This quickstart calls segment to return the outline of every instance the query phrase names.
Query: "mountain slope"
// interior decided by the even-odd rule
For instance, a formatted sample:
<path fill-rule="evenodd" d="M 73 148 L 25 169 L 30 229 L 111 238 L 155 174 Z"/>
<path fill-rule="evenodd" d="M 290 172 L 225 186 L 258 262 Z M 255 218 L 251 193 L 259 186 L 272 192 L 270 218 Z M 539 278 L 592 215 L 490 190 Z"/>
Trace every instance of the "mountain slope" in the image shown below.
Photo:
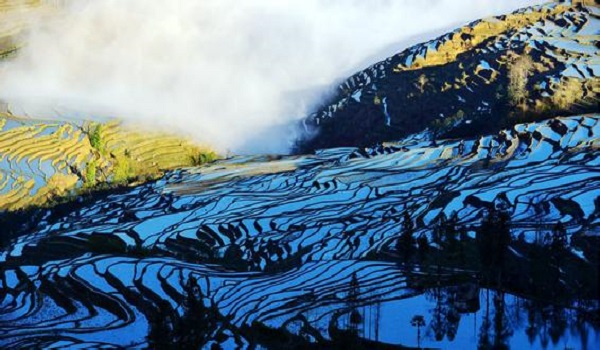
<path fill-rule="evenodd" d="M 346 145 L 293 156 L 238 156 L 184 169 L 180 167 L 207 161 L 197 146 L 167 135 L 152 135 L 115 123 L 41 121 L 5 115 L 0 119 L 0 208 L 24 210 L 0 212 L 0 348 L 367 348 L 372 349 L 453 348 L 506 348 L 593 348 L 600 338 L 598 269 L 600 262 L 600 114 L 594 108 L 598 95 L 598 10 L 550 4 L 478 22 L 430 42 L 419 45 L 361 72 L 342 84 L 333 100 L 305 123 L 312 135 L 299 144 L 299 150 Z M 47 207 L 32 206 L 62 191 L 168 169 L 174 169 L 143 183 L 100 191 Z"/>
<path fill-rule="evenodd" d="M 456 224 L 463 232 L 462 243 L 471 242 L 487 210 L 503 207 L 511 216 L 511 235 L 522 238 L 512 244 L 506 259 L 519 265 L 521 273 L 527 274 L 526 242 L 538 242 L 561 220 L 567 228 L 571 243 L 567 259 L 574 265 L 564 265 L 552 290 L 568 290 L 576 286 L 582 300 L 591 300 L 580 312 L 594 312 L 594 266 L 595 252 L 591 243 L 600 233 L 600 115 L 586 115 L 518 125 L 509 130 L 476 139 L 441 141 L 434 147 L 416 135 L 397 144 L 364 150 L 352 148 L 331 149 L 309 156 L 275 158 L 236 157 L 203 167 L 173 171 L 158 181 L 70 208 L 33 212 L 0 257 L 0 345 L 14 346 L 59 344 L 97 346 L 100 339 L 106 345 L 148 344 L 162 328 L 155 318 L 184 317 L 181 306 L 189 283 L 197 282 L 205 305 L 225 320 L 207 336 L 213 342 L 234 342 L 247 345 L 263 327 L 303 337 L 304 330 L 312 334 L 308 341 L 331 342 L 348 312 L 348 288 L 354 278 L 361 287 L 356 293 L 357 305 L 368 308 L 381 303 L 384 310 L 423 292 L 424 281 L 397 267 L 397 242 L 407 215 L 415 223 L 414 234 L 436 241 L 433 233 L 443 211 L 450 218 L 456 213 Z M 533 279 L 512 279 L 515 292 L 526 293 L 539 276 L 532 272 Z"/>
<path fill-rule="evenodd" d="M 544 119 L 558 115 L 598 111 L 600 91 L 600 63 L 597 58 L 600 47 L 600 8 L 552 3 L 517 11 L 509 15 L 477 21 L 431 41 L 415 46 L 359 72 L 340 84 L 334 96 L 304 122 L 306 136 L 298 142 L 297 151 L 303 152 L 321 148 L 341 146 L 368 146 L 379 142 L 396 140 L 409 134 L 429 129 L 432 139 L 441 135 L 448 137 L 476 136 L 521 122 Z"/>

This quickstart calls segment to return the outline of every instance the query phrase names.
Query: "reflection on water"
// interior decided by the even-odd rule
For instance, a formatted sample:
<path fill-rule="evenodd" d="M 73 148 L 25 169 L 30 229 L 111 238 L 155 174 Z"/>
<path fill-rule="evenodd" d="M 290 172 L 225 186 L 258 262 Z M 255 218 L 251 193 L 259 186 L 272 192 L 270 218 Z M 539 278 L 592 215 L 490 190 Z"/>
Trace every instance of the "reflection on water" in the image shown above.
<path fill-rule="evenodd" d="M 378 342 L 414 347 L 452 349 L 549 349 L 596 349 L 600 342 L 600 327 L 587 321 L 589 308 L 581 302 L 565 307 L 540 303 L 499 291 L 478 288 L 473 283 L 455 287 L 429 289 L 426 293 L 411 298 L 374 304 L 357 308 L 340 319 L 339 327 L 356 331 L 358 336 Z M 418 323 L 421 315 L 424 322 Z"/>

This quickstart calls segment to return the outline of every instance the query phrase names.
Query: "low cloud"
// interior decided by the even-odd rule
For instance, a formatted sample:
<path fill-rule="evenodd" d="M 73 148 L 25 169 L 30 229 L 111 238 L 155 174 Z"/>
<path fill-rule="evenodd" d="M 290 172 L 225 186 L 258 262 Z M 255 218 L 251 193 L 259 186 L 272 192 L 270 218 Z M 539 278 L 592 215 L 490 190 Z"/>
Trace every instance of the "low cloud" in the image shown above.
<path fill-rule="evenodd" d="M 239 153 L 266 152 L 286 152 L 292 134 L 288 125 L 306 115 L 307 110 L 334 81 L 362 68 L 367 58 L 375 60 L 406 48 L 406 40 L 441 31 L 486 16 L 504 13 L 539 2 L 528 0 L 435 0 L 425 1 L 403 0 L 254 0 L 250 1 L 228 0 L 73 0 L 56 14 L 35 22 L 24 40 L 27 44 L 15 59 L 0 66 L 0 98 L 31 115 L 70 117 L 116 117 L 129 122 L 159 127 L 188 135 L 221 151 L 229 150 Z"/>

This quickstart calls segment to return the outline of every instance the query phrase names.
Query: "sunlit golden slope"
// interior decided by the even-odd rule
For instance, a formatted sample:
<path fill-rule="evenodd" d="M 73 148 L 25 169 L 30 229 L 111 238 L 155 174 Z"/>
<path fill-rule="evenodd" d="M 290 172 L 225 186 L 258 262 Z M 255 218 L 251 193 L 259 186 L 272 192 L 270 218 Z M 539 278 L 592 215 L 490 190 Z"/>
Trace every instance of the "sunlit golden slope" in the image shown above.
<path fill-rule="evenodd" d="M 472 137 L 511 126 L 516 123 L 541 120 L 556 116 L 597 112 L 600 101 L 600 8 L 597 1 L 585 1 L 586 6 L 581 5 L 582 1 L 548 3 L 518 10 L 512 13 L 476 21 L 439 37 L 404 50 L 353 75 L 339 85 L 336 92 L 305 121 L 306 135 L 298 141 L 298 153 L 338 146 L 369 146 L 377 143 L 396 140 L 413 133 L 428 131 L 433 139 L 440 135 L 448 137 Z"/>
<path fill-rule="evenodd" d="M 189 141 L 176 136 L 140 131 L 125 127 L 116 122 L 104 123 L 46 121 L 18 118 L 5 114 L 0 116 L 0 210 L 13 210 L 32 205 L 43 205 L 55 197 L 65 195 L 76 188 L 93 187 L 104 183 L 119 184 L 141 181 L 157 176 L 166 170 L 204 163 L 215 158 L 214 153 Z"/>

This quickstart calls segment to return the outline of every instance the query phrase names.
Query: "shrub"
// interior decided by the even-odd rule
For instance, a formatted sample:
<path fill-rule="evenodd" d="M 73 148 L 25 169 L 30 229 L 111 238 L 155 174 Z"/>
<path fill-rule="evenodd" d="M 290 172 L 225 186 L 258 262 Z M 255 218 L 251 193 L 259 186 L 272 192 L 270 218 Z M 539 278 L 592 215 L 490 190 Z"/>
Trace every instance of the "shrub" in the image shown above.
<path fill-rule="evenodd" d="M 97 165 L 96 160 L 91 160 L 87 165 L 85 175 L 85 186 L 90 187 L 94 186 L 96 183 L 96 171 Z"/>
<path fill-rule="evenodd" d="M 192 167 L 193 166 L 199 166 L 208 163 L 212 162 L 218 158 L 217 154 L 211 151 L 207 152 L 200 152 L 190 157 Z"/>
<path fill-rule="evenodd" d="M 104 143 L 102 136 L 102 128 L 103 130 L 102 124 L 92 124 L 89 131 L 88 132 L 88 136 L 90 144 L 92 147 L 102 154 L 104 154 L 105 150 Z"/>
<path fill-rule="evenodd" d="M 580 80 L 576 79 L 566 79 L 560 83 L 557 87 L 555 92 L 552 96 L 552 102 L 556 108 L 563 111 L 567 111 L 571 109 L 573 105 L 582 100 L 584 96 L 584 88 L 583 84 Z"/>
<path fill-rule="evenodd" d="M 116 156 L 115 161 L 113 165 L 113 182 L 118 183 L 124 183 L 128 182 L 130 178 L 134 176 L 134 174 L 130 160 L 127 156 L 123 155 L 124 156 Z"/>

